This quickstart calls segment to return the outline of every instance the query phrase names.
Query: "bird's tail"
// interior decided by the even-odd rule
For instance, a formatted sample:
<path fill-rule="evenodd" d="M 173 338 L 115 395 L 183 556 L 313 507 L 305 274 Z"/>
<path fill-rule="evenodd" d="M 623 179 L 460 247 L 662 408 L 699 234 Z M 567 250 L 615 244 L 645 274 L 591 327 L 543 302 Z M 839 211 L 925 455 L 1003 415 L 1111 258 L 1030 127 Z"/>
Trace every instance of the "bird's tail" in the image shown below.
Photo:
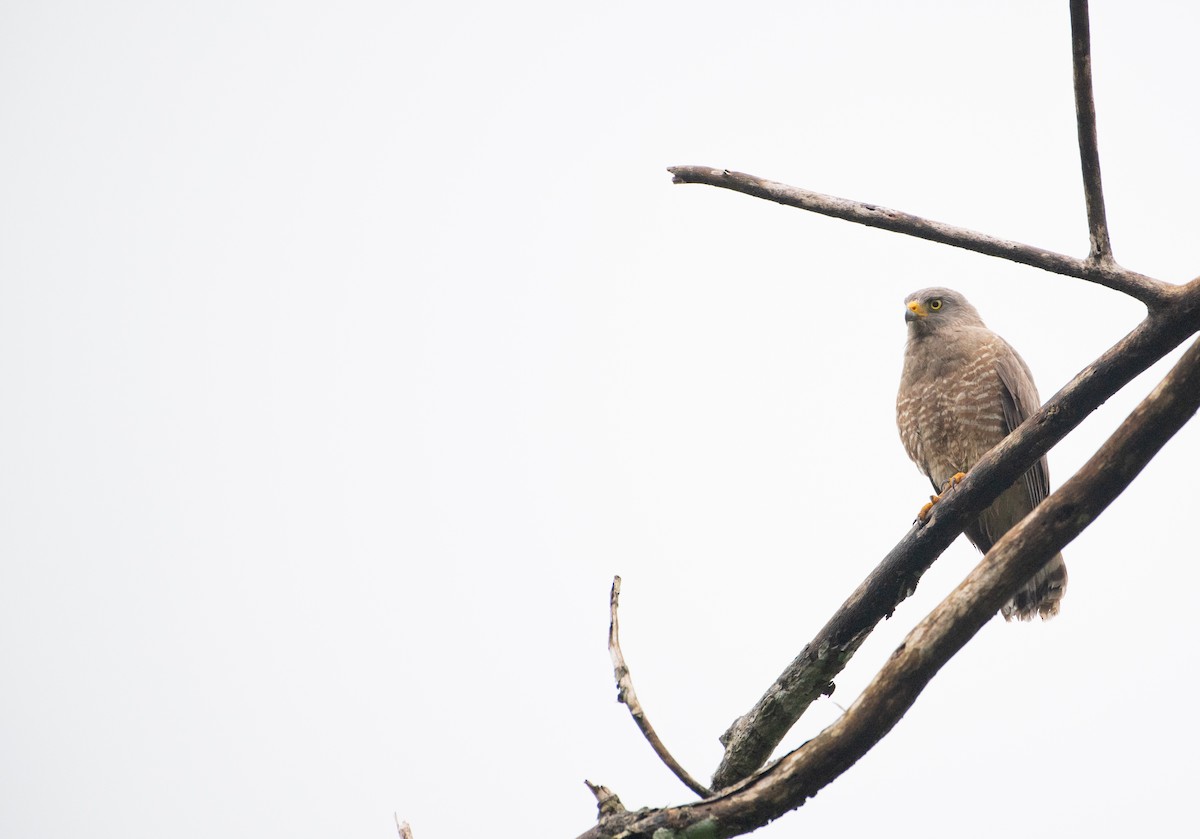
<path fill-rule="evenodd" d="M 1015 618 L 1019 620 L 1030 620 L 1039 615 L 1044 621 L 1057 614 L 1067 583 L 1067 571 L 1061 554 L 1058 554 L 1033 576 L 1025 586 L 1019 591 L 1002 607 L 1001 612 L 1006 621 Z"/>

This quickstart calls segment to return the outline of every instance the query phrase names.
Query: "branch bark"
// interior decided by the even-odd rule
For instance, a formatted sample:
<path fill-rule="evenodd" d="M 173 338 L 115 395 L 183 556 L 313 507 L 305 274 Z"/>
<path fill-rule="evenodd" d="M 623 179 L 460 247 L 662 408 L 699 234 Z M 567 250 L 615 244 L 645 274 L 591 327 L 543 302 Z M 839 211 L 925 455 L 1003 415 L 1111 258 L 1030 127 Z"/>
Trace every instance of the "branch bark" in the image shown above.
<path fill-rule="evenodd" d="M 1173 285 L 1123 268 L 1110 261 L 1083 260 L 1050 251 L 872 204 L 831 196 L 733 171 L 701 166 L 675 166 L 667 168 L 676 184 L 696 183 L 719 187 L 820 214 L 953 246 L 1099 284 L 1129 295 L 1151 307 L 1166 303 Z"/>
<path fill-rule="evenodd" d="M 1081 470 L 996 543 L 970 575 L 909 634 L 861 696 L 842 717 L 813 739 L 758 775 L 729 792 L 695 804 L 631 813 L 606 819 L 582 835 L 579 839 L 644 839 L 685 836 L 728 837 L 750 832 L 804 803 L 853 764 L 891 730 L 942 666 L 986 624 L 1017 588 L 1084 529 L 1118 496 L 1162 447 L 1200 408 L 1200 344 L 1198 340 Z"/>
<path fill-rule="evenodd" d="M 714 789 L 726 789 L 757 770 L 813 701 L 832 690 L 832 681 L 879 622 L 888 616 L 916 587 L 921 576 L 970 521 L 1054 445 L 1123 386 L 1200 329 L 1200 286 L 1194 283 L 1173 293 L 1174 304 L 1154 313 L 1078 375 L 972 468 L 965 479 L 936 505 L 926 526 L 914 526 L 860 585 L 768 689 L 750 711 L 735 721 L 720 739 L 726 750 L 711 783 Z"/>

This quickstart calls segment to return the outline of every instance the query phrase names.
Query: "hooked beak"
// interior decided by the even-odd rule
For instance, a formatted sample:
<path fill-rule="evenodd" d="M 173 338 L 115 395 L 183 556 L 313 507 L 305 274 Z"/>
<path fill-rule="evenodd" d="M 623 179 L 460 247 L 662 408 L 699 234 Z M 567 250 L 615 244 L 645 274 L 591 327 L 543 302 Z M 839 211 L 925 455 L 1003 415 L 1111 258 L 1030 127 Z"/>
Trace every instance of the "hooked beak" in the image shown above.
<path fill-rule="evenodd" d="M 927 316 L 928 310 L 917 300 L 913 300 L 906 303 L 907 309 L 905 316 L 906 323 Z"/>

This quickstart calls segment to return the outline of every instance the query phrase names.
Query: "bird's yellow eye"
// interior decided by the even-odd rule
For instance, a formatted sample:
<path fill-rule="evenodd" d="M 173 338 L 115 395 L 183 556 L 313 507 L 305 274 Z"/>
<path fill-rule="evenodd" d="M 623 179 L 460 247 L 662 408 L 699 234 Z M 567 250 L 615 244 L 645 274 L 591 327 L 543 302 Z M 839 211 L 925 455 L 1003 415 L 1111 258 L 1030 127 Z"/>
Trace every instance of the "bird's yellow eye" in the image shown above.
<path fill-rule="evenodd" d="M 943 302 L 941 299 L 933 299 L 929 304 L 929 309 L 932 311 L 937 311 L 942 308 Z"/>

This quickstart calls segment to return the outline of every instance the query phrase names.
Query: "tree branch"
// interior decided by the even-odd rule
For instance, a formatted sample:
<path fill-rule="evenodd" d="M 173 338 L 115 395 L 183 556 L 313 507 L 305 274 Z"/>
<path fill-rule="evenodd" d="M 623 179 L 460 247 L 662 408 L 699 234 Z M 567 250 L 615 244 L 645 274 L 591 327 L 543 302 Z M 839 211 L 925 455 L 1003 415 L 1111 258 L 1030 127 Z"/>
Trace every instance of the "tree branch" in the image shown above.
<path fill-rule="evenodd" d="M 1090 26 L 1087 0 L 1070 0 L 1070 12 L 1072 35 L 1073 74 L 1078 137 L 1089 229 L 1090 247 L 1089 260 L 1104 264 L 1114 264 L 1106 216 L 1099 159 L 1095 109 L 1091 70 Z"/>
<path fill-rule="evenodd" d="M 1123 268 L 1110 261 L 1083 260 L 1035 247 L 875 205 L 827 195 L 733 171 L 700 166 L 676 166 L 668 168 L 674 183 L 699 183 L 723 188 L 816 213 L 949 245 L 1099 284 L 1134 297 L 1151 308 L 1165 304 L 1176 286 Z"/>
<path fill-rule="evenodd" d="M 601 823 L 582 835 L 580 839 L 600 839 L 619 835 L 627 839 L 690 835 L 725 837 L 747 833 L 796 808 L 851 766 L 894 727 L 939 669 L 992 618 L 1003 603 L 1050 558 L 1087 527 L 1117 497 L 1163 446 L 1200 408 L 1200 340 L 1189 349 L 1162 382 L 1142 402 L 1082 469 L 997 542 L 970 575 L 910 633 L 848 712 L 814 738 L 738 788 L 697 804 L 633 813 Z"/>
<path fill-rule="evenodd" d="M 611 816 L 623 814 L 627 812 L 619 798 L 612 790 L 605 786 L 593 783 L 585 779 L 584 783 L 592 793 L 597 802 L 598 818 L 603 819 Z"/>
<path fill-rule="evenodd" d="M 703 798 L 712 795 L 711 791 L 691 776 L 676 760 L 665 746 L 650 723 L 637 697 L 632 681 L 631 674 L 621 651 L 619 639 L 618 606 L 621 582 L 620 576 L 614 576 L 610 596 L 610 624 L 608 645 L 618 691 L 618 701 L 626 705 L 639 729 L 660 759 L 684 785 Z"/>
<path fill-rule="evenodd" d="M 748 713 L 736 720 L 720 739 L 726 750 L 711 783 L 716 790 L 728 788 L 757 770 L 813 701 L 833 690 L 832 679 L 840 672 L 875 626 L 915 589 L 922 574 L 970 522 L 1047 451 L 1118 390 L 1200 328 L 1200 285 L 1188 285 L 1186 294 L 1173 294 L 1176 304 L 1150 316 L 1073 379 L 974 466 L 963 481 L 934 507 L 932 517 L 925 526 L 913 526 L 789 665 Z"/>

